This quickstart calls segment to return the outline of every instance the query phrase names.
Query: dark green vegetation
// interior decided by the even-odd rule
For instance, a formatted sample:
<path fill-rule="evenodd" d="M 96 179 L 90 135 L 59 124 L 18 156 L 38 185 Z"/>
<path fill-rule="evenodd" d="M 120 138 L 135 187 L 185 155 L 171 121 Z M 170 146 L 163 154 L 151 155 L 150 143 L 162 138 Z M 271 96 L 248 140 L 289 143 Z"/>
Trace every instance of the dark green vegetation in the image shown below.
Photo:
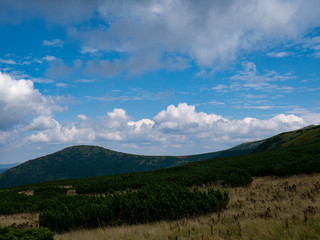
<path fill-rule="evenodd" d="M 126 173 L 152 170 L 177 166 L 196 161 L 210 159 L 220 157 L 236 156 L 251 153 L 262 141 L 252 143 L 248 143 L 223 151 L 196 155 L 184 156 L 148 156 L 128 154 L 114 151 L 95 146 L 76 146 L 67 148 L 55 153 L 29 161 L 11 169 L 0 175 L 0 187 L 6 187 L 52 180 L 77 178 L 109 175 L 113 174 Z"/>
<path fill-rule="evenodd" d="M 52 230 L 58 232 L 67 231 L 72 228 L 90 228 L 111 225 L 131 224 L 149 222 L 165 219 L 177 219 L 183 217 L 195 216 L 220 210 L 226 207 L 229 199 L 227 194 L 211 189 L 206 193 L 200 191 L 196 189 L 192 190 L 172 183 L 163 184 L 147 185 L 135 191 L 129 190 L 122 192 L 109 193 L 105 196 L 90 196 L 82 195 L 70 196 L 66 195 L 66 189 L 62 188 L 40 188 L 35 191 L 33 196 L 28 196 L 13 190 L 7 190 L 0 192 L 0 214 L 9 214 L 25 212 L 40 212 L 39 222 L 40 226 L 47 227 Z"/>
<path fill-rule="evenodd" d="M 184 187 L 179 186 L 175 184 L 162 184 L 143 187 L 137 191 L 128 191 L 122 194 L 117 193 L 103 197 L 76 196 L 60 198 L 59 202 L 50 200 L 45 202 L 46 208 L 40 215 L 39 220 L 41 226 L 45 226 L 57 232 L 67 231 L 71 228 L 86 228 L 99 227 L 109 225 L 131 224 L 149 222 L 165 219 L 169 220 L 199 215 L 219 210 L 225 207 L 228 202 L 228 194 L 221 194 L 219 191 L 209 190 L 207 194 L 196 189 L 192 191 Z"/>
<path fill-rule="evenodd" d="M 19 229 L 15 227 L 1 227 L 0 225 L 0 240 L 53 240 L 54 238 L 54 234 L 46 228 L 25 229 Z"/>

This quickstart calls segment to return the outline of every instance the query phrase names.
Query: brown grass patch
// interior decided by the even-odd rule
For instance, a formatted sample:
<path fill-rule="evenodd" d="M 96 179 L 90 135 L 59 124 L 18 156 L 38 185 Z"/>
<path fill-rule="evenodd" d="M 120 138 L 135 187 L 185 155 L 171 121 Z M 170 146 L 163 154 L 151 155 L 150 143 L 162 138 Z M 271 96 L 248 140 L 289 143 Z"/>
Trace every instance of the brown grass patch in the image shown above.
<path fill-rule="evenodd" d="M 19 213 L 21 214 L 4 215 L 0 215 L 0 226 L 11 226 L 15 225 L 15 226 L 23 228 L 27 228 L 38 227 L 39 225 L 39 214 L 37 213 Z"/>

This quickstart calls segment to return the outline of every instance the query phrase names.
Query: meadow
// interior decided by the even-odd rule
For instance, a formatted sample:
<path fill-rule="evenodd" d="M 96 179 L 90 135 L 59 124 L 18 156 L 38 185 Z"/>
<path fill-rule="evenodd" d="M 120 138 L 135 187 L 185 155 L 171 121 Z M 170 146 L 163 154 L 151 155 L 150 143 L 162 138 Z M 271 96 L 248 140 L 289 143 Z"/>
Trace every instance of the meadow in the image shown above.
<path fill-rule="evenodd" d="M 54 240 L 87 240 L 122 239 L 126 240 L 133 239 L 157 240 L 180 239 L 262 239 L 291 239 L 320 239 L 320 174 L 313 174 L 309 175 L 303 174 L 287 177 L 256 177 L 250 186 L 230 188 L 219 185 L 202 186 L 198 189 L 205 192 L 212 187 L 222 192 L 227 191 L 230 199 L 228 206 L 223 211 L 198 216 L 176 219 L 178 220 L 165 220 L 142 224 L 102 227 L 91 229 L 75 229 L 61 234 L 55 233 Z M 0 215 L 0 221 L 3 226 L 29 226 L 35 227 L 39 226 L 38 213 L 18 213 L 20 214 L 4 215 Z"/>
<path fill-rule="evenodd" d="M 320 239 L 320 174 L 314 174 L 310 175 L 298 175 L 284 178 L 270 177 L 263 177 L 255 178 L 250 186 L 246 187 L 228 188 L 213 186 L 221 191 L 228 191 L 230 200 L 226 209 L 220 212 L 192 218 L 184 218 L 173 221 L 161 221 L 153 223 L 124 226 L 101 228 L 90 230 L 78 230 L 55 235 L 55 240 L 70 240 L 77 239 L 81 240 L 116 239 L 122 239 L 126 240 L 133 239 L 157 240 L 180 239 L 234 239 L 275 240 L 282 239 L 286 240 L 301 239 Z M 204 187 L 200 190 L 205 190 L 209 187 Z"/>

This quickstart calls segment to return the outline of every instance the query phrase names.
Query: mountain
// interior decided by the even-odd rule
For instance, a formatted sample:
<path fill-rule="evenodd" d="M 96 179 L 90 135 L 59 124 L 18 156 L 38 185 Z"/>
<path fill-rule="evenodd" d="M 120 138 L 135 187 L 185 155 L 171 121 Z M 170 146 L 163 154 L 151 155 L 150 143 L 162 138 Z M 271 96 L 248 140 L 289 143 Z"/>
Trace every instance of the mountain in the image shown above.
<path fill-rule="evenodd" d="M 261 140 L 257 142 L 245 143 L 230 149 L 223 151 L 202 154 L 183 156 L 149 156 L 129 154 L 114 151 L 96 146 L 89 146 L 85 145 L 69 147 L 55 153 L 42 157 L 28 161 L 5 172 L 0 175 L 0 187 L 5 187 L 53 180 L 79 178 L 97 176 L 102 176 L 115 174 L 154 170 L 159 169 L 182 165 L 191 162 L 221 157 L 228 157 L 248 154 L 261 144 Z"/>

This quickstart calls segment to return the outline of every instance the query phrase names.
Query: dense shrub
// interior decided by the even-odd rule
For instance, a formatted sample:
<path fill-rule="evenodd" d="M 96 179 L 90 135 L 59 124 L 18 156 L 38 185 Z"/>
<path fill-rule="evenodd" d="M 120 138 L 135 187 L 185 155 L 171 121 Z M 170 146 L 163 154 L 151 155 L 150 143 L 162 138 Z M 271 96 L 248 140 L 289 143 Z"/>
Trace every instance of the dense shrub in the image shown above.
<path fill-rule="evenodd" d="M 130 224 L 149 222 L 165 219 L 177 219 L 183 217 L 198 215 L 220 210 L 220 209 L 225 208 L 228 202 L 228 195 L 211 189 L 206 193 L 196 189 L 192 190 L 175 184 L 160 184 L 155 185 L 150 185 L 143 187 L 137 191 L 130 191 L 121 194 L 117 193 L 104 197 L 74 196 L 70 196 L 63 198 L 58 202 L 53 202 L 40 214 L 39 221 L 40 225 L 59 232 L 66 231 L 72 228 L 84 227 L 87 228 L 109 225 Z"/>
<path fill-rule="evenodd" d="M 34 194 L 36 196 L 46 197 L 50 197 L 58 195 L 65 195 L 67 193 L 67 189 L 60 187 L 40 187 L 35 189 Z"/>
<path fill-rule="evenodd" d="M 0 227 L 0 240 L 53 240 L 54 236 L 53 232 L 52 232 L 46 228 L 42 228 L 24 229 L 19 229 L 15 227 L 9 228 L 11 227 Z"/>
<path fill-rule="evenodd" d="M 223 184 L 229 186 L 233 187 L 246 186 L 250 185 L 252 182 L 252 178 L 250 174 L 245 170 L 239 169 L 231 169 L 226 172 L 226 173 L 222 175 Z"/>
<path fill-rule="evenodd" d="M 15 191 L 1 191 L 0 194 L 0 214 L 9 214 L 25 212 L 33 212 L 37 211 L 38 202 L 37 199 L 32 196 L 28 196 L 23 194 L 19 194 Z"/>

